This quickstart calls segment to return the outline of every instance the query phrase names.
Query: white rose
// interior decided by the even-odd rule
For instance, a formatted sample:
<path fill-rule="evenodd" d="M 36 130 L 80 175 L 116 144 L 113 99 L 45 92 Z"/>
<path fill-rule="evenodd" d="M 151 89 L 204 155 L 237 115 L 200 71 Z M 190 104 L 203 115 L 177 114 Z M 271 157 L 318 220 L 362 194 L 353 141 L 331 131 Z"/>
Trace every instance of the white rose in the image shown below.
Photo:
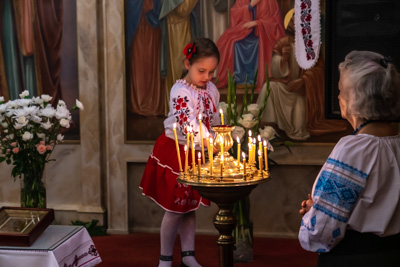
<path fill-rule="evenodd" d="M 255 126 L 258 122 L 259 121 L 252 119 L 254 118 L 252 114 L 245 114 L 241 116 L 243 117 L 239 119 L 238 122 L 240 124 L 247 129 L 249 129 Z"/>
<path fill-rule="evenodd" d="M 47 130 L 52 127 L 52 125 L 54 124 L 50 123 L 50 121 L 48 121 L 44 123 L 41 123 L 41 126 L 45 129 Z"/>
<path fill-rule="evenodd" d="M 0 102 L 4 102 L 5 98 L 4 100 L 4 96 L 0 96 Z"/>
<path fill-rule="evenodd" d="M 10 140 L 13 140 L 14 138 L 14 134 L 12 133 L 13 134 L 9 134 L 6 138 Z"/>
<path fill-rule="evenodd" d="M 84 106 L 83 105 L 80 101 L 76 99 L 76 105 L 79 109 L 80 110 L 84 110 Z"/>
<path fill-rule="evenodd" d="M 41 95 L 41 99 L 45 102 L 50 102 L 52 99 L 52 97 L 46 94 L 42 94 L 44 95 Z"/>
<path fill-rule="evenodd" d="M 36 134 L 40 139 L 44 139 L 45 138 L 45 134 L 43 133 L 36 133 Z"/>
<path fill-rule="evenodd" d="M 260 106 L 257 104 L 251 104 L 247 106 L 248 113 L 249 111 L 254 117 L 258 117 L 259 112 L 260 110 Z"/>
<path fill-rule="evenodd" d="M 4 113 L 7 109 L 8 107 L 8 103 L 4 103 L 6 104 L 1 104 L 0 107 L 0 113 Z"/>
<path fill-rule="evenodd" d="M 14 126 L 15 129 L 18 130 L 22 129 L 24 125 L 17 123 L 15 123 Z"/>
<path fill-rule="evenodd" d="M 33 138 L 33 134 L 29 132 L 25 131 L 22 137 L 23 140 L 26 141 L 31 140 Z"/>
<path fill-rule="evenodd" d="M 66 104 L 63 100 L 59 100 L 58 105 L 59 106 L 67 107 L 66 106 Z"/>
<path fill-rule="evenodd" d="M 42 120 L 39 116 L 33 115 L 31 115 L 31 120 L 36 123 L 40 123 Z"/>
<path fill-rule="evenodd" d="M 62 141 L 64 139 L 64 135 L 60 134 L 57 135 L 57 140 L 60 141 Z"/>
<path fill-rule="evenodd" d="M 64 106 L 58 106 L 55 114 L 56 117 L 59 121 L 62 118 L 67 118 L 70 114 L 69 110 Z"/>
<path fill-rule="evenodd" d="M 31 99 L 17 99 L 13 101 L 15 102 L 14 103 L 15 107 L 20 106 L 20 107 L 24 107 L 29 105 L 33 102 L 32 101 Z"/>
<path fill-rule="evenodd" d="M 29 96 L 29 91 L 28 90 L 24 90 L 20 95 L 19 93 L 20 98 L 26 98 L 24 97 Z"/>
<path fill-rule="evenodd" d="M 43 100 L 39 97 L 33 97 L 32 99 L 35 104 L 39 105 L 43 104 Z"/>
<path fill-rule="evenodd" d="M 47 106 L 47 107 L 43 109 L 38 112 L 39 114 L 39 116 L 44 116 L 50 118 L 51 118 L 55 115 L 56 111 L 53 107 L 49 106 Z"/>
<path fill-rule="evenodd" d="M 70 126 L 70 121 L 68 119 L 62 118 L 60 121 L 60 125 L 65 128 L 69 128 Z"/>
<path fill-rule="evenodd" d="M 18 117 L 16 120 L 17 123 L 22 125 L 25 126 L 28 122 L 28 121 L 25 116 L 20 116 L 22 117 Z"/>
<path fill-rule="evenodd" d="M 2 131 L 5 133 L 8 133 L 8 129 L 6 129 Z"/>
<path fill-rule="evenodd" d="M 271 140 L 271 139 L 275 138 L 275 136 L 276 132 L 274 128 L 270 126 L 263 126 L 265 127 L 261 129 L 261 127 L 259 130 L 261 137 L 267 139 L 267 140 Z"/>
<path fill-rule="evenodd" d="M 240 141 L 241 140 L 242 140 L 245 134 L 245 130 L 244 128 L 239 126 L 235 126 L 235 127 L 231 133 L 232 137 L 236 142 L 237 138 L 238 136 Z"/>
<path fill-rule="evenodd" d="M 36 115 L 38 113 L 39 109 L 39 107 L 35 106 L 25 106 L 23 109 L 26 115 Z"/>

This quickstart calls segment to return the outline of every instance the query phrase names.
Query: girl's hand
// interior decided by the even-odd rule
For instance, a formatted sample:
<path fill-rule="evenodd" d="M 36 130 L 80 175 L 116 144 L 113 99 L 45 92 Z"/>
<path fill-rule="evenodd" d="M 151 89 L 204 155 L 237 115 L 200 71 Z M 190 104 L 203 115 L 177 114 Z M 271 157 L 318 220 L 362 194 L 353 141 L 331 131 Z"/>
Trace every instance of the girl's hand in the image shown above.
<path fill-rule="evenodd" d="M 301 209 L 299 211 L 300 214 L 303 215 L 307 213 L 313 205 L 314 203 L 311 197 L 311 194 L 308 194 L 308 199 L 302 201 L 301 204 Z"/>

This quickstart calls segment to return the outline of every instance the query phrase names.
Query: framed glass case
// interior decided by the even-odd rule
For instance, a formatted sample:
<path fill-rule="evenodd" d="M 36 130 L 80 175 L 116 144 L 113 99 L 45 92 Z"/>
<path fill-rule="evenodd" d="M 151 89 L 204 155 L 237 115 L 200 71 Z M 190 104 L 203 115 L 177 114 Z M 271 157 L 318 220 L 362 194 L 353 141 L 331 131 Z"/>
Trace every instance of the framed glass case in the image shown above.
<path fill-rule="evenodd" d="M 0 246 L 30 246 L 50 224 L 54 219 L 54 209 L 25 208 L 17 207 L 2 207 L 0 210 Z"/>

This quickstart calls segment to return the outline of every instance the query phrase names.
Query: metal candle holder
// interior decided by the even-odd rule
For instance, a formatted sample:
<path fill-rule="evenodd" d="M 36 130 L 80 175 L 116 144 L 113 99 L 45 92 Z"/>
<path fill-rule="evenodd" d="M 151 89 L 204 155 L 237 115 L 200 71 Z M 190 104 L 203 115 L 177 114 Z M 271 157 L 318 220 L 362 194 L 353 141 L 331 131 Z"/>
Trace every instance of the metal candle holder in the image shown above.
<path fill-rule="evenodd" d="M 207 162 L 200 166 L 200 173 L 198 170 L 199 166 L 197 165 L 186 172 L 181 172 L 177 180 L 180 183 L 190 185 L 199 192 L 201 196 L 217 204 L 219 210 L 214 218 L 214 225 L 220 234 L 217 243 L 219 247 L 219 266 L 233 266 L 233 246 L 235 241 L 232 236 L 232 232 L 236 225 L 236 221 L 232 211 L 234 203 L 249 195 L 252 190 L 259 184 L 268 181 L 270 176 L 268 171 L 257 169 L 255 163 L 251 163 L 245 164 L 245 169 L 243 163 L 239 162 L 228 153 L 229 149 L 233 146 L 233 141 L 231 133 L 235 126 L 221 125 L 212 128 L 216 133 L 214 146 L 220 151 L 214 158 L 213 162 Z M 223 146 L 223 151 L 220 150 Z"/>

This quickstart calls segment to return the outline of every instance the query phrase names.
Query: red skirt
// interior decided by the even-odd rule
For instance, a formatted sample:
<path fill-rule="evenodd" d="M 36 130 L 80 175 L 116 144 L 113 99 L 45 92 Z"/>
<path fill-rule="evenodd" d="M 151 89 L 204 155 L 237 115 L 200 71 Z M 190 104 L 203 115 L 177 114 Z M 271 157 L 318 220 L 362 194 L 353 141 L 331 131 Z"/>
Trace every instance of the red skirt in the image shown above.
<path fill-rule="evenodd" d="M 150 198 L 167 211 L 179 213 L 186 213 L 198 209 L 200 205 L 210 206 L 210 201 L 201 197 L 198 192 L 188 185 L 182 184 L 177 182 L 177 178 L 179 174 L 179 164 L 176 149 L 175 141 L 169 138 L 163 133 L 157 140 L 145 168 L 141 182 L 139 187 L 142 189 L 142 193 Z M 182 167 L 184 169 L 185 160 L 184 147 L 179 144 Z M 189 156 L 189 165 L 191 165 L 191 156 Z"/>

